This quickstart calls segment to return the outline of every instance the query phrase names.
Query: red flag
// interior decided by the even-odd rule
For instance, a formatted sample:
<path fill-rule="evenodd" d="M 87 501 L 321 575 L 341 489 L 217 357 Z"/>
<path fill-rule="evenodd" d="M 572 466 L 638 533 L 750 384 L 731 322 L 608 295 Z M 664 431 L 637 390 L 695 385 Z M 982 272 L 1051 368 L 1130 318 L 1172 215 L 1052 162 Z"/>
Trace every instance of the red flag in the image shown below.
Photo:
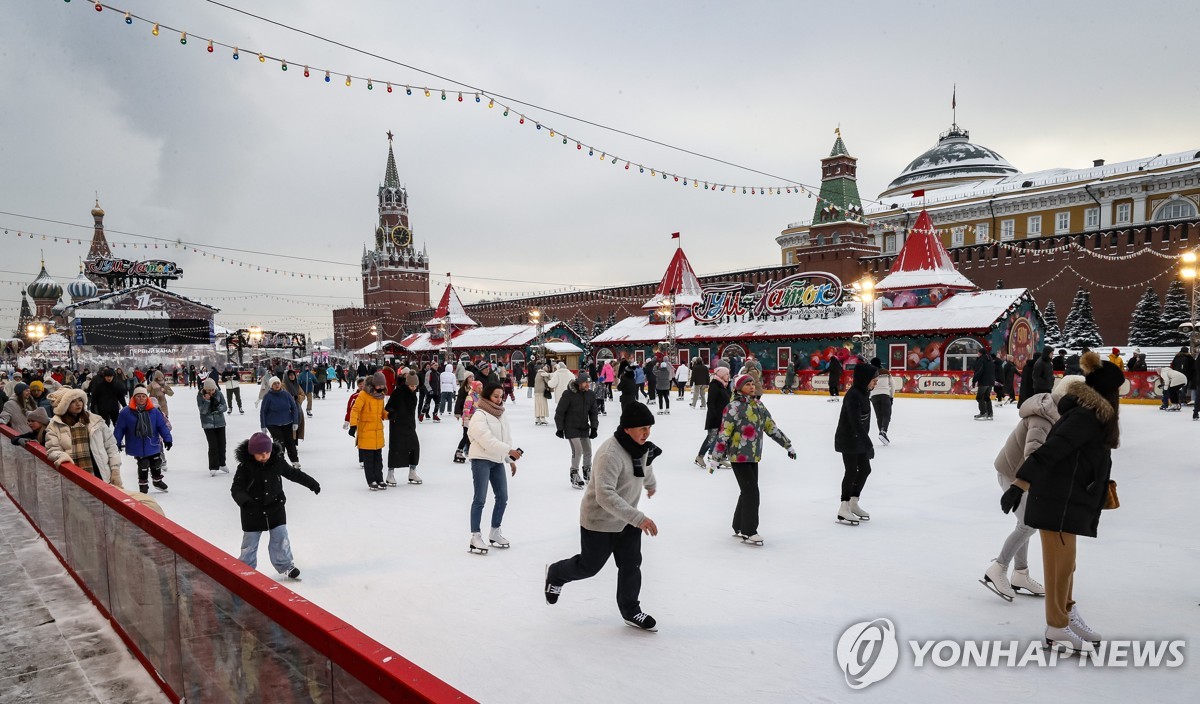
<path fill-rule="evenodd" d="M 681 233 L 679 232 L 675 232 L 671 234 L 671 238 L 674 239 L 679 239 Z"/>
<path fill-rule="evenodd" d="M 925 189 L 919 189 L 912 192 L 912 198 L 925 197 Z"/>

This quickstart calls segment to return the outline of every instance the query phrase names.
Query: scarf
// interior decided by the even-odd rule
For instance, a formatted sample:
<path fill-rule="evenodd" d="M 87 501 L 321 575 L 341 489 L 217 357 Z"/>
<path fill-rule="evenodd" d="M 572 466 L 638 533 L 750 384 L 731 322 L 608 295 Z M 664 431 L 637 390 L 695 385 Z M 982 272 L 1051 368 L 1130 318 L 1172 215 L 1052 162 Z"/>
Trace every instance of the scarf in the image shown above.
<path fill-rule="evenodd" d="M 71 440 L 71 456 L 73 461 L 80 469 L 89 474 L 100 476 L 96 469 L 91 453 L 89 434 L 89 427 L 84 423 L 69 424 L 69 429 Z"/>
<path fill-rule="evenodd" d="M 139 409 L 135 407 L 134 409 L 136 416 L 135 436 L 141 438 L 149 438 L 153 437 L 153 429 L 149 411 L 152 409 L 148 406 L 145 408 Z"/>
<path fill-rule="evenodd" d="M 283 380 L 283 389 L 296 399 L 301 395 L 301 390 L 296 380 L 285 377 Z"/>
<path fill-rule="evenodd" d="M 500 407 L 486 398 L 480 398 L 476 406 L 478 408 L 499 419 L 503 414 L 505 409 L 501 404 Z"/>
<path fill-rule="evenodd" d="M 618 428 L 614 433 L 614 437 L 623 450 L 629 454 L 633 461 L 634 477 L 644 477 L 644 461 L 646 453 L 650 450 L 650 442 L 640 445 L 633 440 L 623 429 Z"/>

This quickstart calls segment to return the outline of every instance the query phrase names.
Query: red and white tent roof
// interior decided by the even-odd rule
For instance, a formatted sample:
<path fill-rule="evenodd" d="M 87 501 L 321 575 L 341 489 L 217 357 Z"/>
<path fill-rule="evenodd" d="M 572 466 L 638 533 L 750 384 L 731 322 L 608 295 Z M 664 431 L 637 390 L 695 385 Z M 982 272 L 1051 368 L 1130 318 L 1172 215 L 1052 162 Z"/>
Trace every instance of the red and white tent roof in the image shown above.
<path fill-rule="evenodd" d="M 643 305 L 642 309 L 656 309 L 662 306 L 666 300 L 670 299 L 675 307 L 689 307 L 694 303 L 700 303 L 703 297 L 702 288 L 686 256 L 681 248 L 677 249 L 657 289 L 655 296 Z"/>
<path fill-rule="evenodd" d="M 942 287 L 970 290 L 977 290 L 977 286 L 965 276 L 958 272 L 934 228 L 926 210 L 922 210 L 914 226 L 910 231 L 899 254 L 891 266 L 889 274 L 876 284 L 876 290 L 891 290 Z"/>
<path fill-rule="evenodd" d="M 449 282 L 445 289 L 432 319 L 426 323 L 425 327 L 432 330 L 440 328 L 443 323 L 449 328 L 458 329 L 477 327 L 478 323 L 469 317 L 466 313 L 460 298 Z"/>

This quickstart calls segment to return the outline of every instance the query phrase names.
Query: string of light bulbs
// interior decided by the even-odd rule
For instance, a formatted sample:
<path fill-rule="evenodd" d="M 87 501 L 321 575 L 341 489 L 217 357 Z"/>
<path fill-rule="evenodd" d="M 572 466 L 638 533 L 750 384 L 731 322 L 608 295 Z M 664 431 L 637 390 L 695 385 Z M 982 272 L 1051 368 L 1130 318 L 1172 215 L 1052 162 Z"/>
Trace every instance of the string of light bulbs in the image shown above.
<path fill-rule="evenodd" d="M 745 195 L 767 195 L 802 194 L 816 199 L 819 207 L 824 204 L 824 210 L 831 209 L 854 221 L 865 222 L 865 216 L 860 212 L 847 211 L 836 204 L 820 197 L 819 190 L 794 181 L 764 185 L 735 184 L 681 174 L 615 154 L 607 149 L 595 146 L 513 108 L 514 101 L 484 90 L 474 90 L 381 79 L 328 68 L 308 62 L 291 61 L 265 51 L 245 50 L 241 46 L 178 28 L 105 3 L 93 3 L 96 12 L 109 10 L 122 16 L 126 25 L 138 23 L 150 25 L 153 37 L 165 32 L 178 35 L 181 46 L 187 46 L 190 39 L 205 46 L 207 53 L 215 55 L 217 47 L 229 52 L 233 60 L 240 60 L 243 53 L 263 64 L 277 65 L 285 74 L 291 67 L 299 67 L 304 78 L 316 76 L 319 83 L 332 84 L 335 80 L 349 88 L 357 82 L 371 92 L 377 85 L 382 86 L 381 94 L 396 94 L 402 89 L 405 96 L 422 95 L 426 98 L 438 97 L 440 102 L 483 105 L 496 110 L 504 117 L 515 115 L 517 127 L 529 124 L 537 131 L 566 147 L 574 146 L 577 153 L 593 157 L 599 152 L 599 162 L 617 166 L 624 164 L 623 170 L 651 176 L 665 181 L 708 191 Z"/>

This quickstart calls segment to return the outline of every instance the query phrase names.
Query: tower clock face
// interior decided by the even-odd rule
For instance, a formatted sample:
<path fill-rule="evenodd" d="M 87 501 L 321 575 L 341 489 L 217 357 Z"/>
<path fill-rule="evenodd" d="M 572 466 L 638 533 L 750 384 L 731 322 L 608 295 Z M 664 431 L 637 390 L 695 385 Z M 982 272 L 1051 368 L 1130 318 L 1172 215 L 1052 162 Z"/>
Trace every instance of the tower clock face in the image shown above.
<path fill-rule="evenodd" d="M 403 224 L 392 229 L 391 235 L 391 239 L 394 245 L 398 247 L 408 247 L 412 241 L 412 234 Z"/>

